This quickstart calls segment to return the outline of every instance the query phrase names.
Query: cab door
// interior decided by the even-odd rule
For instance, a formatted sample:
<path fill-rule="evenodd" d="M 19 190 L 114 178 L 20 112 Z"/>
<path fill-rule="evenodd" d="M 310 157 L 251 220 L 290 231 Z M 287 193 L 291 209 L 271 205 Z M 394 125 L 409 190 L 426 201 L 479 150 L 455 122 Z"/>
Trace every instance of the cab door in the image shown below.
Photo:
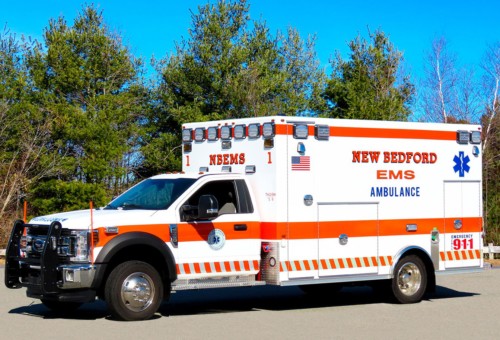
<path fill-rule="evenodd" d="M 175 227 L 177 235 L 177 270 L 179 279 L 222 277 L 242 275 L 255 275 L 259 269 L 260 247 L 260 225 L 251 200 L 245 181 L 241 179 L 217 180 L 204 183 L 178 207 L 179 221 Z M 206 219 L 197 218 L 200 196 L 209 195 L 215 198 L 218 208 L 218 212 L 214 218 Z"/>

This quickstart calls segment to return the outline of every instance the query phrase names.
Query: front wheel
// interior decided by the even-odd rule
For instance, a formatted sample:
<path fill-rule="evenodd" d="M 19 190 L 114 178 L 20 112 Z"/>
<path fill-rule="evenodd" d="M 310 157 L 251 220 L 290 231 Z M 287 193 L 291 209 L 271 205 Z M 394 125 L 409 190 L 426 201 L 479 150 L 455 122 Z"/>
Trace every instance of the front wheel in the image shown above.
<path fill-rule="evenodd" d="M 105 288 L 105 298 L 112 315 L 115 319 L 129 321 L 149 319 L 158 309 L 163 299 L 163 283 L 156 269 L 147 263 L 139 261 L 129 261 L 121 264 L 114 268 L 108 278 Z"/>
<path fill-rule="evenodd" d="M 426 268 L 422 260 L 417 255 L 410 255 L 402 258 L 395 267 L 394 274 L 392 281 L 392 292 L 397 301 L 404 304 L 420 302 L 427 288 L 427 275 Z"/>

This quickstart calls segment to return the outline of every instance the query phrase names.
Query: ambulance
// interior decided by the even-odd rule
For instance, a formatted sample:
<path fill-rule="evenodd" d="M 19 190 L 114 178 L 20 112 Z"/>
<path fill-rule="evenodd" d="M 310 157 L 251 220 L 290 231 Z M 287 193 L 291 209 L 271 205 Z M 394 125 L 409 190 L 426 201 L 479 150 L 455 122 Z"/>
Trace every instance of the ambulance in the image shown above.
<path fill-rule="evenodd" d="M 7 249 L 5 284 L 10 288 L 27 287 L 27 296 L 40 299 L 50 309 L 65 311 L 97 299 L 105 299 L 114 318 L 124 320 L 149 319 L 171 293 L 182 290 L 265 285 L 299 286 L 305 291 L 331 295 L 343 285 L 356 284 L 383 287 L 398 303 L 416 303 L 435 288 L 437 274 L 480 272 L 483 266 L 481 127 L 476 125 L 396 122 L 274 116 L 184 124 L 182 131 L 182 172 L 158 175 L 142 181 L 102 208 L 60 213 L 16 222 Z"/>

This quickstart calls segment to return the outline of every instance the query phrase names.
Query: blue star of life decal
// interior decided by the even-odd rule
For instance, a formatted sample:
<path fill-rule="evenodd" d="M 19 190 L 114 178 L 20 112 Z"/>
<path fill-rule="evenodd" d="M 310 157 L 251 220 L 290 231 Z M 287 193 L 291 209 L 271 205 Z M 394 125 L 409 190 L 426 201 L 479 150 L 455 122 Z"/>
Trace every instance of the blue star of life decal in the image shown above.
<path fill-rule="evenodd" d="M 460 151 L 458 155 L 459 156 L 455 155 L 454 158 L 455 165 L 453 168 L 454 172 L 459 172 L 459 177 L 464 177 L 466 171 L 468 173 L 471 167 L 467 164 L 471 161 L 470 160 L 469 156 L 464 156 L 464 152 Z"/>

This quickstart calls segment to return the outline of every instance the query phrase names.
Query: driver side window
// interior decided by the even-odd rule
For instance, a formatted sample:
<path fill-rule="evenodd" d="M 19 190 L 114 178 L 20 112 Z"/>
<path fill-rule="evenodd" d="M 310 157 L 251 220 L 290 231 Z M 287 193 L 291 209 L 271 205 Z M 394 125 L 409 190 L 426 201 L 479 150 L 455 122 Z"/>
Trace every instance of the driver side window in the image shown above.
<path fill-rule="evenodd" d="M 234 180 L 223 180 L 221 181 L 215 181 L 207 183 L 194 193 L 182 206 L 185 207 L 189 207 L 189 212 L 185 212 L 187 208 L 181 209 L 181 220 L 188 220 L 190 217 L 198 215 L 197 209 L 198 207 L 200 197 L 204 195 L 212 195 L 217 201 L 219 210 L 217 215 L 230 214 L 235 214 L 240 212 Z"/>

